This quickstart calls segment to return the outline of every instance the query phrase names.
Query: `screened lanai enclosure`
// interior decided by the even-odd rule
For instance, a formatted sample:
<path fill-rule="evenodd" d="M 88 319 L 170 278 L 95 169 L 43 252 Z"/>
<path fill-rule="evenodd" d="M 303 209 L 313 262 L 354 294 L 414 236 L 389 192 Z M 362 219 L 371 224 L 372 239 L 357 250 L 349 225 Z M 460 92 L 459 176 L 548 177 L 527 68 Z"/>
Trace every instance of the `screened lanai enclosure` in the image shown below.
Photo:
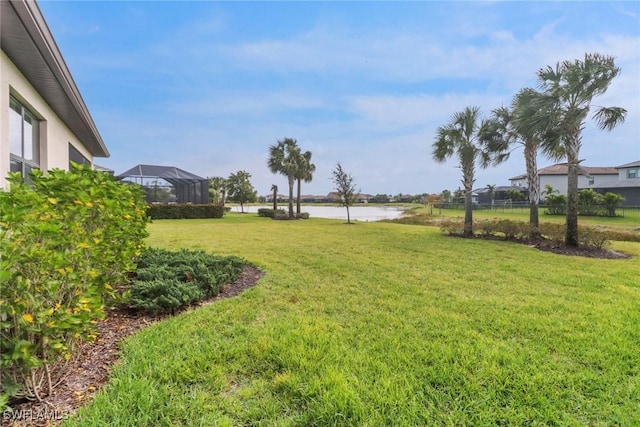
<path fill-rule="evenodd" d="M 170 166 L 144 165 L 138 165 L 117 176 L 120 181 L 139 185 L 145 190 L 147 203 L 182 203 L 205 204 L 209 204 L 208 180 L 179 168 Z"/>

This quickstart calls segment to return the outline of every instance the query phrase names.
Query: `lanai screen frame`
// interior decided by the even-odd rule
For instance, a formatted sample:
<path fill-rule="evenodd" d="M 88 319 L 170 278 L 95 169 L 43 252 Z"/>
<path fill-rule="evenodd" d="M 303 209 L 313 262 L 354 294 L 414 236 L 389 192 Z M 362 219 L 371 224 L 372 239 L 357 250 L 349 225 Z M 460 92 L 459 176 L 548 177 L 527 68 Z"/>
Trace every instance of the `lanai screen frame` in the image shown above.
<path fill-rule="evenodd" d="M 115 177 L 119 180 L 138 184 L 144 187 L 143 182 L 146 179 L 161 179 L 172 185 L 175 191 L 176 199 L 176 203 L 209 204 L 208 180 L 179 168 L 171 166 L 147 165 L 138 165 Z"/>

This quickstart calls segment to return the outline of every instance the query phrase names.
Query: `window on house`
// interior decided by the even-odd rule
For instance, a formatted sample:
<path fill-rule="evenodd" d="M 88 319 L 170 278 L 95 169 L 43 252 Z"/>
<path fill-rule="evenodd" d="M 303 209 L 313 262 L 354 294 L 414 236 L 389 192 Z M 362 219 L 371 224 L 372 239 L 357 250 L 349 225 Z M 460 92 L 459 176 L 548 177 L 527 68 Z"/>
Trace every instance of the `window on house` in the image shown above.
<path fill-rule="evenodd" d="M 627 170 L 627 179 L 633 179 L 640 178 L 640 169 L 631 169 Z"/>
<path fill-rule="evenodd" d="M 31 171 L 40 167 L 40 158 L 39 153 L 40 149 L 39 138 L 39 122 L 35 115 L 14 98 L 10 96 L 9 123 L 10 167 L 10 172 L 19 172 L 27 181 Z"/>
<path fill-rule="evenodd" d="M 589 177 L 588 180 L 588 185 L 593 185 L 595 181 L 594 177 Z"/>
<path fill-rule="evenodd" d="M 71 163 L 72 161 L 79 164 L 87 165 L 91 165 L 91 163 L 87 158 L 83 156 L 81 152 L 74 147 L 70 142 L 69 144 L 69 166 L 71 169 Z"/>

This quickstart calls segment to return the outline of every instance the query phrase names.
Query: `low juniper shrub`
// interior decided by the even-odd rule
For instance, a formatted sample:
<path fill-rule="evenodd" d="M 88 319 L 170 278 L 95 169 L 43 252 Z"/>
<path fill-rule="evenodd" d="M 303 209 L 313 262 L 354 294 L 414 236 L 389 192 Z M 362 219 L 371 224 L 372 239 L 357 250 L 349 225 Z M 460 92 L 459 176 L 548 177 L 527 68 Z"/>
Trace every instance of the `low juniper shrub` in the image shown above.
<path fill-rule="evenodd" d="M 213 297 L 219 293 L 225 284 L 236 281 L 246 263 L 239 257 L 214 255 L 205 252 L 184 249 L 174 252 L 156 248 L 150 248 L 142 256 L 138 263 L 138 268 L 130 288 L 130 296 L 129 303 L 131 307 L 152 312 L 153 314 L 174 312 L 178 309 L 183 308 L 199 300 Z M 177 287 L 174 282 L 188 284 L 188 286 Z M 197 299 L 191 299 L 196 295 L 193 290 L 198 289 Z M 164 287 L 160 286 L 159 282 L 169 283 Z"/>
<path fill-rule="evenodd" d="M 204 295 L 200 288 L 195 283 L 189 282 L 184 282 L 174 279 L 156 279 L 145 281 L 136 280 L 131 288 L 130 299 L 130 304 L 134 307 L 154 314 L 167 313 L 175 314 L 176 311 L 186 307 L 202 299 Z"/>

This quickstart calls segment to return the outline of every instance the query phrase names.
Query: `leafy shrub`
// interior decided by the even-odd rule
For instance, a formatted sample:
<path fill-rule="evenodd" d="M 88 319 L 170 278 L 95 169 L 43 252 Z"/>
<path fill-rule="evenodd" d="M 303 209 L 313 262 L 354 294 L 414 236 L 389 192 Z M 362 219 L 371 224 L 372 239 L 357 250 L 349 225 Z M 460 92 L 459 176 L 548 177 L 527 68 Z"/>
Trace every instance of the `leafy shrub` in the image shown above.
<path fill-rule="evenodd" d="M 607 230 L 606 232 L 610 240 L 617 241 L 640 242 L 640 233 L 638 232 L 627 231 L 619 230 Z"/>
<path fill-rule="evenodd" d="M 258 216 L 262 217 L 266 217 L 273 218 L 277 214 L 283 214 L 286 212 L 282 209 L 276 209 L 276 210 L 268 208 L 259 208 L 258 211 Z"/>
<path fill-rule="evenodd" d="M 440 228 L 443 233 L 447 233 L 449 235 L 462 236 L 464 233 L 464 224 L 462 220 L 458 219 L 459 220 L 445 220 L 440 223 Z"/>
<path fill-rule="evenodd" d="M 497 221 L 495 226 L 496 232 L 504 234 L 505 240 L 511 240 L 522 239 L 528 237 L 531 233 L 531 229 L 528 223 L 520 221 L 515 221 L 506 219 L 502 219 Z"/>
<path fill-rule="evenodd" d="M 300 219 L 309 219 L 310 216 L 308 212 L 301 212 L 300 214 L 296 214 L 296 217 Z"/>
<path fill-rule="evenodd" d="M 566 230 L 566 226 L 564 224 L 554 223 L 540 223 L 539 228 L 541 235 L 546 238 L 553 241 L 559 242 L 563 242 L 565 237 Z"/>
<path fill-rule="evenodd" d="M 593 247 L 598 249 L 602 249 L 608 246 L 609 240 L 609 234 L 605 231 L 592 228 L 588 227 L 581 227 L 579 231 L 579 240 L 582 245 L 588 247 Z"/>
<path fill-rule="evenodd" d="M 566 215 L 567 197 L 564 195 L 548 194 L 544 203 L 548 206 L 544 213 L 550 215 Z"/>
<path fill-rule="evenodd" d="M 616 210 L 622 203 L 625 198 L 618 194 L 610 192 L 606 192 L 602 197 L 602 202 L 606 210 L 607 216 L 616 217 Z"/>
<path fill-rule="evenodd" d="M 188 306 L 202 299 L 204 294 L 197 284 L 190 282 L 184 282 L 174 279 L 168 279 L 158 279 L 141 281 L 137 279 L 131 286 L 130 302 L 132 306 L 154 314 L 165 313 L 169 313 L 173 314 L 178 310 Z"/>
<path fill-rule="evenodd" d="M 241 258 L 230 256 L 222 256 L 209 254 L 203 251 L 196 251 L 184 249 L 175 252 L 150 247 L 141 257 L 139 261 L 135 279 L 131 287 L 131 298 L 129 302 L 132 307 L 153 312 L 155 314 L 162 312 L 173 312 L 179 308 L 187 306 L 200 299 L 213 297 L 219 293 L 224 285 L 237 279 L 245 264 Z M 198 299 L 185 302 L 188 298 L 179 298 L 181 292 L 188 296 L 193 295 L 190 288 L 178 288 L 174 285 L 168 285 L 164 288 L 155 283 L 161 281 L 187 283 L 196 287 L 200 293 Z M 163 291 L 167 293 L 164 305 L 155 301 L 161 296 Z M 144 292 L 133 290 L 140 286 L 143 288 Z M 154 301 L 145 301 L 146 295 Z M 176 305 L 177 301 L 182 301 L 181 305 Z M 138 283 L 145 282 L 144 286 Z M 151 281 L 156 284 L 150 285 Z M 135 291 L 137 296 L 133 297 Z"/>
<path fill-rule="evenodd" d="M 95 320 L 103 316 L 104 304 L 113 302 L 117 296 L 114 285 L 125 281 L 143 247 L 147 220 L 142 190 L 137 187 L 121 184 L 110 175 L 95 171 L 86 166 L 74 165 L 71 171 L 51 170 L 46 176 L 39 170 L 32 171 L 32 185 L 26 185 L 18 174 L 9 177 L 10 187 L 6 192 L 0 191 L 0 362 L 1 394 L 39 398 L 42 392 L 50 393 L 56 381 L 49 371 L 50 364 L 70 356 L 74 340 L 92 338 Z"/>
<path fill-rule="evenodd" d="M 481 221 L 476 224 L 477 229 L 480 231 L 483 236 L 494 236 L 497 230 L 497 220 L 484 220 L 486 221 Z"/>
<path fill-rule="evenodd" d="M 192 219 L 215 218 L 222 218 L 227 209 L 220 205 L 208 204 L 155 204 L 148 206 L 147 213 L 151 219 Z"/>

